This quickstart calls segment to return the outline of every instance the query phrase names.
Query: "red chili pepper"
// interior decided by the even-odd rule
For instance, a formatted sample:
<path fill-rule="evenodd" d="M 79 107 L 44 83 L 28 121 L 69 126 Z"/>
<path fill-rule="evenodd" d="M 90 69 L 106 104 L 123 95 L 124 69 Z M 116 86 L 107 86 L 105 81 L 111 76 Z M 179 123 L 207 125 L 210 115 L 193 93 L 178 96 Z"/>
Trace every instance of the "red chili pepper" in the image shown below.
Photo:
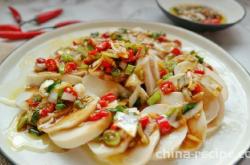
<path fill-rule="evenodd" d="M 77 69 L 77 64 L 74 62 L 68 62 L 65 67 L 65 71 L 66 73 L 70 73 L 75 70 Z"/>
<path fill-rule="evenodd" d="M 199 84 L 197 84 L 194 89 L 193 91 L 192 89 L 192 94 L 194 95 L 199 93 L 203 91 L 203 89 L 201 85 Z"/>
<path fill-rule="evenodd" d="M 89 38 L 91 39 L 88 39 L 88 44 L 94 48 L 96 47 L 96 44 L 93 39 Z"/>
<path fill-rule="evenodd" d="M 141 48 L 138 48 L 137 53 L 136 51 L 136 55 L 133 49 L 129 49 L 128 52 L 128 59 L 124 60 L 127 62 L 132 63 L 136 61 L 139 57 L 140 56 Z"/>
<path fill-rule="evenodd" d="M 100 98 L 102 99 L 100 100 L 104 100 L 109 102 L 109 103 L 117 99 L 117 97 L 112 93 L 108 93 Z"/>
<path fill-rule="evenodd" d="M 111 73 L 112 72 L 112 68 L 110 67 L 106 68 L 105 69 L 106 74 L 107 73 Z"/>
<path fill-rule="evenodd" d="M 175 55 L 176 56 L 180 55 L 182 53 L 180 49 L 179 48 L 175 48 L 173 49 L 172 49 L 171 53 Z"/>
<path fill-rule="evenodd" d="M 113 124 L 112 125 L 110 128 L 112 130 L 118 130 L 119 127 L 117 125 Z"/>
<path fill-rule="evenodd" d="M 35 21 L 39 24 L 41 24 L 46 22 L 62 14 L 63 10 L 64 9 L 56 9 L 54 10 L 43 12 L 39 14 L 35 17 Z"/>
<path fill-rule="evenodd" d="M 156 121 L 159 127 L 160 131 L 160 132 L 162 136 L 167 134 L 171 132 L 172 131 L 172 127 L 166 119 L 165 117 L 161 116 L 157 118 Z"/>
<path fill-rule="evenodd" d="M 102 60 L 101 65 L 102 66 L 105 68 L 109 68 L 112 67 L 112 63 L 111 65 L 110 61 L 106 60 Z"/>
<path fill-rule="evenodd" d="M 165 95 L 170 94 L 172 92 L 176 91 L 176 87 L 174 85 L 171 81 L 165 81 L 167 82 L 162 82 L 164 83 L 160 84 L 160 88 Z"/>
<path fill-rule="evenodd" d="M 96 48 L 99 52 L 104 51 L 110 48 L 111 48 L 111 44 L 107 41 L 105 41 L 96 46 Z"/>
<path fill-rule="evenodd" d="M 108 106 L 108 102 L 105 100 L 101 100 L 103 99 L 99 100 L 99 103 L 101 107 L 107 107 Z"/>
<path fill-rule="evenodd" d="M 12 16 L 17 23 L 20 24 L 22 22 L 22 18 L 21 15 L 18 10 L 13 7 L 14 6 L 10 6 L 8 7 L 12 15 Z"/>
<path fill-rule="evenodd" d="M 40 111 L 40 115 L 41 117 L 45 117 L 48 116 L 48 112 L 49 113 L 47 109 L 46 108 Z"/>
<path fill-rule="evenodd" d="M 145 117 L 142 117 L 139 121 L 143 129 L 146 127 L 149 122 L 149 117 L 147 116 L 143 116 Z"/>
<path fill-rule="evenodd" d="M 95 60 L 89 57 L 88 57 L 84 59 L 83 62 L 84 64 L 89 65 Z"/>
<path fill-rule="evenodd" d="M 173 42 L 178 46 L 181 47 L 182 46 L 182 42 L 178 40 L 174 40 Z"/>
<path fill-rule="evenodd" d="M 88 52 L 89 55 L 93 55 L 93 56 L 97 55 L 98 51 L 99 50 L 95 49 Z"/>
<path fill-rule="evenodd" d="M 193 71 L 195 72 L 193 73 L 204 75 L 206 73 L 202 70 L 197 69 Z"/>
<path fill-rule="evenodd" d="M 109 33 L 107 31 L 106 33 L 104 33 L 100 36 L 105 39 L 106 39 L 110 37 Z"/>
<path fill-rule="evenodd" d="M 77 94 L 75 90 L 71 87 L 65 87 L 64 90 L 64 92 L 72 94 L 72 95 L 77 97 Z"/>
<path fill-rule="evenodd" d="M 32 101 L 34 100 L 31 98 L 27 100 L 26 101 L 30 107 L 37 107 L 39 104 L 39 102 Z"/>
<path fill-rule="evenodd" d="M 19 26 L 10 24 L 0 24 L 0 31 L 21 31 L 21 28 Z"/>
<path fill-rule="evenodd" d="M 29 39 L 39 35 L 45 32 L 43 31 L 30 31 L 26 32 L 16 31 L 0 31 L 0 38 L 8 39 L 10 40 L 14 40 Z"/>
<path fill-rule="evenodd" d="M 66 21 L 60 22 L 54 25 L 53 28 L 58 28 L 73 24 L 79 23 L 82 21 L 76 20 L 69 20 L 71 21 Z"/>
<path fill-rule="evenodd" d="M 166 42 L 167 40 L 165 35 L 162 35 L 160 36 L 156 39 L 160 42 Z"/>
<path fill-rule="evenodd" d="M 53 112 L 55 109 L 55 104 L 53 103 L 48 103 L 46 108 L 48 111 L 49 112 Z"/>
<path fill-rule="evenodd" d="M 46 59 L 42 58 L 37 58 L 36 61 L 36 63 L 42 64 L 46 62 Z"/>
<path fill-rule="evenodd" d="M 108 116 L 109 114 L 110 113 L 104 110 L 100 110 L 100 111 L 94 113 L 89 116 L 88 121 L 96 121 Z"/>
<path fill-rule="evenodd" d="M 47 59 L 45 63 L 46 65 L 47 70 L 52 72 L 56 72 L 58 69 L 56 62 L 54 59 Z"/>
<path fill-rule="evenodd" d="M 162 77 L 164 76 L 169 73 L 168 72 L 166 69 L 162 69 L 161 71 L 160 69 L 160 78 L 164 78 Z"/>

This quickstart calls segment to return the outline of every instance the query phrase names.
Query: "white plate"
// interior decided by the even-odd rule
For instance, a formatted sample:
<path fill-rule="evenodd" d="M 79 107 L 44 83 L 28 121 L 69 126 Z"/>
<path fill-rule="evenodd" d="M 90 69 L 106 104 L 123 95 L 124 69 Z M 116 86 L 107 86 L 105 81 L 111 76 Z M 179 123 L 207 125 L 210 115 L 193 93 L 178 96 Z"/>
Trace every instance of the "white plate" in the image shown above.
<path fill-rule="evenodd" d="M 202 56 L 204 56 L 206 61 L 213 65 L 227 84 L 229 91 L 229 97 L 226 103 L 226 110 L 225 117 L 220 130 L 213 136 L 207 140 L 202 150 L 204 155 L 189 159 L 180 159 L 169 162 L 171 164 L 201 164 L 205 165 L 216 164 L 234 164 L 248 148 L 250 145 L 249 135 L 250 137 L 250 114 L 248 110 L 250 101 L 250 80 L 248 75 L 242 67 L 226 52 L 221 48 L 210 41 L 196 34 L 183 29 L 168 25 L 156 23 L 151 23 L 136 21 L 103 21 L 101 22 L 94 22 L 69 26 L 46 34 L 31 40 L 13 52 L 0 66 L 0 96 L 13 97 L 24 87 L 26 75 L 31 72 L 34 59 L 41 56 L 47 56 L 62 46 L 69 45 L 73 39 L 96 31 L 105 31 L 119 27 L 131 28 L 134 27 L 141 27 L 153 31 L 162 31 L 167 33 L 168 37 L 175 38 L 182 40 L 186 49 L 193 48 L 199 51 Z M 17 164 L 34 165 L 44 165 L 53 163 L 53 165 L 76 165 L 84 164 L 91 165 L 97 163 L 89 153 L 79 148 L 63 153 L 37 153 L 24 150 L 19 152 L 13 151 L 8 143 L 6 133 L 11 122 L 18 112 L 18 109 L 8 107 L 4 105 L 0 104 L 0 148 L 6 155 L 10 159 Z M 229 152 L 232 154 L 219 158 L 215 153 L 220 153 L 224 154 Z M 150 164 L 164 164 L 167 162 L 150 162 Z"/>

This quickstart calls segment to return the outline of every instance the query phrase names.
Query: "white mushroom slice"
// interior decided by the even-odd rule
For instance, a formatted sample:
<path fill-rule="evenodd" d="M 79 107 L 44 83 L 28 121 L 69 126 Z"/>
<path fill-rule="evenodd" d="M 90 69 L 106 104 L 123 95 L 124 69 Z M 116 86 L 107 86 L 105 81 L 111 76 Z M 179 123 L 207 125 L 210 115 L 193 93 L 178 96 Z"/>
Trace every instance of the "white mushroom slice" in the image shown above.
<path fill-rule="evenodd" d="M 206 68 L 205 70 L 205 74 L 211 77 L 215 80 L 223 87 L 222 92 L 222 94 L 224 101 L 227 100 L 228 96 L 228 90 L 226 85 L 223 79 L 215 72 L 210 70 L 211 69 Z"/>
<path fill-rule="evenodd" d="M 175 66 L 174 70 L 174 74 L 176 75 L 181 73 L 185 73 L 190 70 L 194 70 L 193 69 L 195 65 L 192 63 L 188 61 L 184 61 L 179 63 Z"/>
<path fill-rule="evenodd" d="M 175 75 L 169 78 L 168 81 L 170 81 L 176 86 L 174 87 L 179 87 L 179 80 L 184 78 L 185 77 L 187 76 L 183 73 L 181 73 L 176 75 Z M 187 82 L 188 84 L 188 81 Z"/>
<path fill-rule="evenodd" d="M 50 94 L 47 92 L 47 88 L 51 85 L 54 84 L 55 81 L 53 80 L 45 80 L 41 85 L 39 89 L 39 93 L 44 97 L 48 96 Z"/>
<path fill-rule="evenodd" d="M 174 130 L 169 134 L 162 137 L 161 138 L 155 150 L 154 154 L 152 158 L 152 160 L 158 160 L 170 158 L 172 152 L 173 153 L 178 150 L 185 138 L 188 131 L 188 128 L 186 124 L 185 124 L 180 127 Z M 164 153 L 167 153 L 165 156 Z"/>
<path fill-rule="evenodd" d="M 203 106 L 206 117 L 206 119 L 208 123 L 210 122 L 217 117 L 218 111 L 219 113 L 220 107 L 219 96 L 217 97 L 215 97 L 205 90 L 203 100 L 203 105 L 205 106 Z"/>
<path fill-rule="evenodd" d="M 207 136 L 211 136 L 218 128 L 220 128 L 222 120 L 223 120 L 224 116 L 225 107 L 224 106 L 224 99 L 222 95 L 220 95 L 218 99 L 220 107 L 220 109 L 215 119 L 208 124 L 207 127 L 208 127 L 207 130 Z"/>
<path fill-rule="evenodd" d="M 202 77 L 200 81 L 201 83 L 206 89 L 208 91 L 213 95 L 216 97 L 219 95 L 222 90 L 222 86 L 213 78 L 211 76 L 205 75 L 203 76 Z"/>
<path fill-rule="evenodd" d="M 80 83 L 82 83 L 82 77 L 77 76 L 68 74 L 67 75 L 63 75 L 61 79 L 61 80 L 69 83 L 73 85 Z"/>
<path fill-rule="evenodd" d="M 151 55 L 150 58 L 150 62 L 151 70 L 155 80 L 156 80 L 156 81 L 160 79 L 160 73 L 159 64 L 158 64 L 160 60 L 156 55 Z"/>
<path fill-rule="evenodd" d="M 145 90 L 141 87 L 139 89 L 139 96 L 142 102 L 145 102 L 148 98 L 149 97 Z"/>
<path fill-rule="evenodd" d="M 149 136 L 149 141 L 151 142 L 147 145 L 139 145 L 139 144 L 132 149 L 128 152 L 124 153 L 124 155 L 122 158 L 122 163 L 128 165 L 143 165 L 147 163 L 151 158 L 155 148 L 159 141 L 160 137 L 160 133 L 158 129 L 157 129 Z"/>
<path fill-rule="evenodd" d="M 119 146 L 113 147 L 109 147 L 102 143 L 92 142 L 88 143 L 88 145 L 91 151 L 97 155 L 99 156 L 97 157 L 106 157 L 119 154 L 125 152 L 128 147 L 129 143 L 130 142 L 132 138 L 130 137 L 128 137 L 124 139 Z"/>
<path fill-rule="evenodd" d="M 199 114 L 197 114 L 192 118 L 187 121 L 188 129 L 188 133 L 185 139 L 180 148 L 180 150 L 187 151 L 194 151 L 200 149 L 204 142 L 206 138 L 207 124 L 204 112 L 201 110 Z"/>
<path fill-rule="evenodd" d="M 129 95 L 129 92 L 123 87 L 117 83 L 111 81 L 103 80 L 91 75 L 86 75 L 83 79 L 83 84 L 86 88 L 86 93 L 91 94 L 93 94 L 100 97 L 104 95 L 109 92 L 111 92 L 115 94 L 128 95 Z"/>
<path fill-rule="evenodd" d="M 135 87 L 142 84 L 142 83 L 136 74 L 135 75 L 134 73 L 130 75 L 126 82 L 125 86 L 128 87 Z"/>
<path fill-rule="evenodd" d="M 184 116 L 186 119 L 190 119 L 191 118 L 198 113 L 198 112 L 203 111 L 203 103 L 201 100 L 200 102 L 196 104 L 194 108 L 185 113 Z"/>
<path fill-rule="evenodd" d="M 51 72 L 42 72 L 38 73 L 33 73 L 28 75 L 27 78 L 27 86 L 40 86 L 42 82 L 44 82 L 46 80 L 50 80 L 48 79 L 54 80 L 58 79 L 62 76 L 60 74 Z"/>
<path fill-rule="evenodd" d="M 38 125 L 38 129 L 43 131 L 47 133 L 52 133 L 58 131 L 72 128 L 78 125 L 87 119 L 91 113 L 95 110 L 97 102 L 98 102 L 99 98 L 94 96 L 92 96 L 93 100 L 90 101 L 84 109 L 73 112 L 66 116 L 64 116 L 57 122 L 52 124 L 48 123 L 43 123 L 45 124 Z"/>
<path fill-rule="evenodd" d="M 180 92 L 173 92 L 167 95 L 164 95 L 161 91 L 161 99 L 160 103 L 165 104 L 171 105 L 174 106 L 183 106 L 185 103 L 184 97 L 182 93 Z"/>
<path fill-rule="evenodd" d="M 85 94 L 85 88 L 83 84 L 81 83 L 77 83 L 79 84 L 76 84 L 73 88 L 75 92 L 76 92 L 78 97 L 81 98 L 83 98 Z"/>
<path fill-rule="evenodd" d="M 153 93 L 156 86 L 156 82 L 155 82 L 153 74 L 152 75 L 150 64 L 148 59 L 147 62 L 143 65 L 144 77 L 145 84 L 147 93 L 150 95 Z"/>
<path fill-rule="evenodd" d="M 91 122 L 85 122 L 71 129 L 60 131 L 53 133 L 49 133 L 49 136 L 52 141 L 59 147 L 68 149 L 75 148 L 87 143 L 100 135 L 104 130 L 108 128 L 111 123 L 111 115 L 110 113 L 108 117 L 105 117 L 97 121 Z"/>
<path fill-rule="evenodd" d="M 135 103 L 139 97 L 140 92 L 140 88 L 139 90 L 140 86 L 137 86 L 134 91 L 129 98 L 129 107 L 132 107 Z"/>
<path fill-rule="evenodd" d="M 20 94 L 16 99 L 15 103 L 17 107 L 23 110 L 28 110 L 28 105 L 26 101 L 28 99 L 32 97 L 33 93 L 31 92 L 24 92 Z"/>

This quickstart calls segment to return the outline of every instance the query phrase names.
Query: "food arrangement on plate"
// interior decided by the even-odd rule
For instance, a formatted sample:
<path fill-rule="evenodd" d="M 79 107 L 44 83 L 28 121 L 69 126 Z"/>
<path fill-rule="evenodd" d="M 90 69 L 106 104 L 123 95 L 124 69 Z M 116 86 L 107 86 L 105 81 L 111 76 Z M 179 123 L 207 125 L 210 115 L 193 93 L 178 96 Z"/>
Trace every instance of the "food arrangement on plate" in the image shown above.
<path fill-rule="evenodd" d="M 36 59 L 33 72 L 27 78 L 26 92 L 18 97 L 16 104 L 22 110 L 15 121 L 16 133 L 32 134 L 41 138 L 45 136 L 58 147 L 64 149 L 71 149 L 86 145 L 102 161 L 112 164 L 145 164 L 150 160 L 158 160 L 170 158 L 169 156 L 158 156 L 162 153 L 173 153 L 177 151 L 194 151 L 200 149 L 208 137 L 219 128 L 224 115 L 224 103 L 227 98 L 227 87 L 214 68 L 210 65 L 195 51 L 187 51 L 182 48 L 182 41 L 170 39 L 165 33 L 147 31 L 140 28 L 133 29 L 120 29 L 102 33 L 96 32 L 73 41 L 72 45 L 58 50 L 50 57 Z"/>
<path fill-rule="evenodd" d="M 199 23 L 206 24 L 217 25 L 221 24 L 226 23 L 226 19 L 222 14 L 215 10 L 210 7 L 205 6 L 201 5 L 193 4 L 183 4 L 173 7 L 170 9 L 173 14 L 181 18 Z"/>

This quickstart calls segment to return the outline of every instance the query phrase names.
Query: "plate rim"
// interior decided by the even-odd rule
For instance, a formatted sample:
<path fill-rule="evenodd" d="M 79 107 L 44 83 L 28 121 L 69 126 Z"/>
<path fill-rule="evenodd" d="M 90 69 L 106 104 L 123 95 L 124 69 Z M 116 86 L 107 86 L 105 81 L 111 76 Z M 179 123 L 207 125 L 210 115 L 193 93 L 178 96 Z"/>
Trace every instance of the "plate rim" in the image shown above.
<path fill-rule="evenodd" d="M 36 38 L 31 39 L 21 44 L 16 48 L 15 48 L 1 61 L 0 65 L 0 69 L 3 69 L 1 68 L 5 63 L 5 62 L 17 52 L 23 49 L 23 47 L 27 46 L 33 43 L 33 42 L 37 42 L 41 41 L 45 38 L 53 39 L 55 37 L 49 37 L 54 34 L 56 38 L 57 37 L 63 34 L 62 33 L 62 32 L 67 30 L 68 29 L 73 29 L 72 33 L 73 31 L 74 33 L 74 28 L 80 27 L 83 26 L 85 27 L 97 24 L 104 24 L 108 27 L 113 27 L 116 23 L 119 24 L 125 23 L 130 24 L 138 24 L 138 26 L 145 24 L 146 25 L 156 26 L 164 28 L 168 28 L 180 31 L 193 37 L 197 39 L 202 40 L 206 43 L 217 49 L 219 51 L 224 54 L 227 59 L 235 65 L 236 65 L 240 72 L 246 76 L 245 78 L 249 80 L 250 82 L 250 74 L 246 68 L 238 61 L 225 50 L 217 44 L 214 42 L 194 32 L 184 28 L 169 24 L 165 23 L 151 21 L 143 20 L 139 20 L 135 19 L 131 20 L 109 19 L 105 20 L 106 19 L 102 19 L 100 20 L 94 20 L 86 22 L 79 23 L 60 28 L 36 37 Z M 250 147 L 250 141 L 244 146 L 248 146 L 243 150 L 243 148 L 233 159 L 232 158 L 230 163 L 234 164 L 244 159 L 245 158 L 239 157 L 246 153 Z M 12 164 L 19 164 L 15 160 L 10 157 L 7 153 L 2 150 L 2 147 L 0 147 L 0 153 Z"/>

